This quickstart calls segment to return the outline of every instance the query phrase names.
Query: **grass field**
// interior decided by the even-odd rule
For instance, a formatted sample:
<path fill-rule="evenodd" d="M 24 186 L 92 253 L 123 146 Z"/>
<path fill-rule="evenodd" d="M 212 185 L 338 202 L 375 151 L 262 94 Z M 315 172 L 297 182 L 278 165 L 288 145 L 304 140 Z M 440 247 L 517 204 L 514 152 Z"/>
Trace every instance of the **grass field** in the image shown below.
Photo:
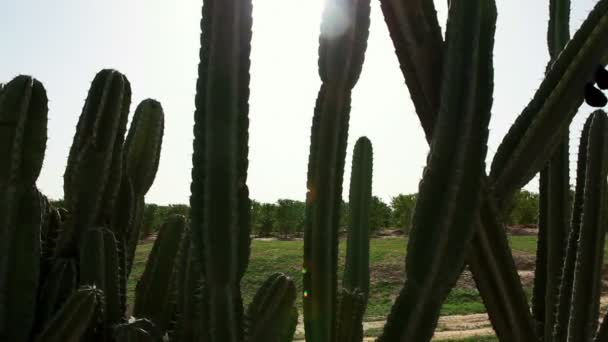
<path fill-rule="evenodd" d="M 390 238 L 388 239 L 372 239 L 370 254 L 371 280 L 370 297 L 365 319 L 367 321 L 384 319 L 388 313 L 393 301 L 401 288 L 404 280 L 404 269 L 407 238 Z M 253 240 L 252 245 L 251 257 L 247 273 L 242 281 L 242 286 L 245 303 L 249 302 L 257 289 L 269 275 L 275 272 L 283 272 L 290 276 L 295 282 L 300 291 L 302 287 L 301 270 L 303 241 L 265 241 Z M 452 290 L 443 307 L 441 314 L 446 315 L 480 313 L 485 312 L 485 308 L 476 289 L 468 287 L 457 287 Z M 151 242 L 139 245 L 135 258 L 134 268 L 128 286 L 130 301 L 133 297 L 133 293 L 136 283 L 144 269 L 146 260 L 152 246 Z M 532 236 L 515 236 L 510 238 L 513 250 L 522 253 L 534 255 L 536 248 L 536 238 Z M 340 274 L 342 274 L 345 252 L 345 243 L 340 243 Z M 301 311 L 301 297 L 298 297 L 298 305 Z"/>

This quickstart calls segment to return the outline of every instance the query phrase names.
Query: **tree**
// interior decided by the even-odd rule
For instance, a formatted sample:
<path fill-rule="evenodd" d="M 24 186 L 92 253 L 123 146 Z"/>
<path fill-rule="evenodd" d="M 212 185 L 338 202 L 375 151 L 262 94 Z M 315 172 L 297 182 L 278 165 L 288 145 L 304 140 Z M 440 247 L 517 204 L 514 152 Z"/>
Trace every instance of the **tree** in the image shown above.
<path fill-rule="evenodd" d="M 289 234 L 294 232 L 302 227 L 304 222 L 305 206 L 304 202 L 286 199 L 280 199 L 277 201 L 276 212 L 276 227 L 284 238 Z"/>
<path fill-rule="evenodd" d="M 372 196 L 370 204 L 370 231 L 373 232 L 379 230 L 379 229 L 388 227 L 390 225 L 391 217 L 392 212 L 390 207 L 379 198 L 376 196 Z"/>
<path fill-rule="evenodd" d="M 401 194 L 397 196 L 392 198 L 391 202 L 392 214 L 392 218 L 391 223 L 393 226 L 403 230 L 404 233 L 409 233 L 410 225 L 414 211 L 416 200 L 417 194 Z"/>
<path fill-rule="evenodd" d="M 270 236 L 273 231 L 275 226 L 276 214 L 276 208 L 274 204 L 268 203 L 262 203 L 252 200 L 251 223 L 253 230 L 258 236 L 262 237 L 266 237 Z"/>

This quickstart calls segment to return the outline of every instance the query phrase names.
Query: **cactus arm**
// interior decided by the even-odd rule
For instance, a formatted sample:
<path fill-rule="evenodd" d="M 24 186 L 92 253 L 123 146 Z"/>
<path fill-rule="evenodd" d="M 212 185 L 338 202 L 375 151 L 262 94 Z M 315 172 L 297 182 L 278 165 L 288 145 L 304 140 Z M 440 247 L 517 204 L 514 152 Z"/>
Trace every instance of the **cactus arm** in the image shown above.
<path fill-rule="evenodd" d="M 105 301 L 103 306 L 104 310 L 104 323 L 105 327 L 102 333 L 105 337 L 108 333 L 112 325 L 119 323 L 123 320 L 123 313 L 120 301 L 119 270 L 118 254 L 117 243 L 114 235 L 110 230 L 103 228 L 94 228 L 88 230 L 83 236 L 80 251 L 80 265 L 79 269 L 80 273 L 80 286 L 94 286 L 102 290 L 104 294 Z"/>
<path fill-rule="evenodd" d="M 439 105 L 439 95 L 441 84 L 443 53 L 444 46 L 433 0 L 381 0 L 381 6 L 393 43 L 400 66 L 419 118 L 428 140 L 432 139 L 432 132 Z"/>
<path fill-rule="evenodd" d="M 440 109 L 428 162 L 421 183 L 409 241 L 406 262 L 406 282 L 392 309 L 380 341 L 426 341 L 432 337 L 443 301 L 459 277 L 466 254 L 466 248 L 474 233 L 476 213 L 479 207 L 489 122 L 493 88 L 493 71 L 492 56 L 496 18 L 496 7 L 493 1 L 454 0 L 451 4 L 448 20 L 447 41 L 444 69 L 444 83 L 442 88 Z"/>
<path fill-rule="evenodd" d="M 338 315 L 338 323 L 337 341 L 344 342 L 361 342 L 363 339 L 363 326 L 362 322 L 366 306 L 366 295 L 357 289 L 351 291 L 344 288 L 341 291 Z"/>
<path fill-rule="evenodd" d="M 336 339 L 337 284 L 338 229 L 342 190 L 342 183 L 346 151 L 351 94 L 361 72 L 369 31 L 370 0 L 355 0 L 341 1 L 333 0 L 327 2 L 322 21 L 319 51 L 319 73 L 322 83 L 316 103 L 311 136 L 311 146 L 308 170 L 304 249 L 304 270 L 303 285 L 306 296 L 304 301 L 305 334 L 307 340 L 313 342 L 328 342 Z M 336 32 L 334 15 L 341 15 L 349 25 Z"/>
<path fill-rule="evenodd" d="M 467 261 L 470 266 L 497 333 L 500 338 L 515 335 L 529 338 L 534 335 L 531 315 L 515 266 L 502 225 L 497 221 L 496 211 L 488 211 L 494 199 L 485 195 L 482 214 Z M 428 81 L 434 78 L 429 76 L 419 77 L 416 73 L 427 75 L 434 74 L 436 70 L 442 70 L 441 62 L 428 63 L 435 57 L 443 54 L 440 34 L 430 34 L 424 39 L 411 39 L 419 45 L 405 45 L 405 38 L 398 42 L 396 37 L 400 34 L 406 36 L 418 31 L 413 28 L 428 27 L 426 31 L 430 32 L 441 31 L 435 23 L 437 19 L 432 17 L 432 1 L 426 1 L 427 5 L 422 7 L 429 13 L 423 16 L 405 16 L 406 11 L 400 11 L 393 9 L 395 2 L 383 1 L 382 6 L 404 75 L 426 135 L 427 140 L 430 144 L 436 115 L 426 114 L 424 98 L 439 98 L 441 76 L 434 76 L 435 81 L 424 88 L 428 91 L 436 91 L 436 95 L 430 94 L 423 97 L 417 95 L 416 82 Z M 409 72 L 405 69 L 407 53 L 414 50 L 414 46 L 424 51 L 420 53 L 420 60 Z M 402 26 L 412 29 L 400 29 L 390 22 L 400 22 L 394 18 L 401 14 L 401 22 L 412 21 L 412 24 Z M 409 8 L 411 1 L 403 1 L 402 7 Z M 424 17 L 429 24 L 423 24 L 416 20 Z M 438 110 L 439 104 L 437 100 L 434 112 Z M 398 46 L 409 46 L 409 49 L 402 49 Z M 420 72 L 424 67 L 427 72 Z"/>
<path fill-rule="evenodd" d="M 608 34 L 608 0 L 600 0 L 580 28 L 551 67 L 532 100 L 519 116 L 503 140 L 497 151 L 492 163 L 490 175 L 492 186 L 501 207 L 514 191 L 522 187 L 543 167 L 551 153 L 562 140 L 576 111 L 583 101 L 585 84 L 589 81 L 608 50 L 608 42 L 605 38 Z M 556 117 L 555 112 L 563 114 Z"/>
<path fill-rule="evenodd" d="M 143 274 L 136 287 L 135 300 L 133 315 L 137 317 L 144 317 L 150 319 L 160 331 L 165 332 L 169 325 L 175 301 L 175 290 L 173 286 L 175 283 L 177 260 L 178 254 L 184 234 L 186 224 L 184 216 L 175 215 L 169 218 L 162 228 L 157 239 L 154 244 Z"/>
<path fill-rule="evenodd" d="M 511 341 L 537 341 L 533 320 L 523 287 L 519 277 L 503 225 L 498 219 L 500 215 L 485 184 L 481 189 L 485 194 L 482 203 L 475 235 L 467 256 L 467 262 L 471 270 L 477 287 L 489 314 L 491 323 L 500 340 Z"/>
<path fill-rule="evenodd" d="M 67 209 L 71 212 L 71 216 L 64 226 L 65 230 L 58 241 L 56 255 L 66 257 L 77 255 L 76 246 L 85 230 L 98 224 L 106 224 L 111 219 L 104 214 L 110 212 L 117 194 L 120 178 L 116 178 L 121 174 L 120 160 L 115 154 L 120 150 L 117 145 L 122 146 L 131 96 L 130 84 L 124 75 L 112 70 L 103 70 L 96 75 L 93 82 L 82 113 L 80 117 L 64 176 L 64 198 Z"/>
<path fill-rule="evenodd" d="M 578 151 L 576 184 L 572 214 L 571 227 L 568 238 L 562 274 L 562 278 L 559 290 L 559 299 L 557 308 L 553 334 L 553 341 L 558 342 L 565 342 L 567 338 L 568 323 L 570 318 L 570 312 L 572 296 L 574 274 L 578 245 L 584 198 L 584 194 L 587 165 L 587 152 L 589 137 L 589 131 L 592 120 L 587 119 L 582 130 Z"/>
<path fill-rule="evenodd" d="M 262 342 L 266 341 L 281 342 L 292 342 L 293 336 L 297 322 L 297 310 L 295 306 L 296 296 L 296 290 L 295 285 L 291 279 L 282 274 L 278 273 L 270 276 L 262 285 L 255 295 L 246 312 L 246 336 L 245 341 L 250 342 Z M 296 309 L 295 324 L 294 324 L 292 312 Z"/>
<path fill-rule="evenodd" d="M 562 269 L 570 222 L 569 194 L 570 190 L 569 181 L 569 133 L 567 130 L 547 164 L 540 172 L 540 184 L 539 188 L 540 198 L 537 257 L 532 304 L 538 334 L 544 336 L 543 341 L 548 342 L 552 341 L 555 314 L 558 304 L 559 288 L 562 275 Z M 547 36 L 549 52 L 552 64 L 570 39 L 569 25 L 570 7 L 570 0 L 550 0 L 550 16 Z"/>
<path fill-rule="evenodd" d="M 348 237 L 345 267 L 342 286 L 352 292 L 356 289 L 360 290 L 365 298 L 368 298 L 369 286 L 369 220 L 370 204 L 372 193 L 372 180 L 373 154 L 371 142 L 366 137 L 362 137 L 357 140 L 354 148 L 351 177 L 349 200 L 349 205 L 350 225 L 348 229 Z"/>
<path fill-rule="evenodd" d="M 555 61 L 570 39 L 570 6 L 571 0 L 550 0 L 550 17 L 547 35 L 548 47 L 551 60 Z"/>
<path fill-rule="evenodd" d="M 596 111 L 590 117 L 589 139 L 587 145 L 587 157 L 584 196 L 582 214 L 580 221 L 580 232 L 574 274 L 572 298 L 572 305 L 568 330 L 568 341 L 590 341 L 595 336 L 599 312 L 599 304 L 604 241 L 606 217 L 605 203 L 607 194 L 606 176 L 608 171 L 608 118 L 604 111 Z"/>
<path fill-rule="evenodd" d="M 193 237 L 206 281 L 205 295 L 209 300 L 206 306 L 209 316 L 209 322 L 201 322 L 209 327 L 210 339 L 215 342 L 234 342 L 242 340 L 243 312 L 239 283 L 248 265 L 250 238 L 250 202 L 247 184 L 248 148 L 248 113 L 250 53 L 252 10 L 251 0 L 212 0 L 204 2 L 202 11 L 200 59 L 195 106 L 194 147 L 191 192 L 191 224 Z"/>
<path fill-rule="evenodd" d="M 119 209 L 117 216 L 117 237 L 125 248 L 124 255 L 125 271 L 127 278 L 130 274 L 136 247 L 139 242 L 145 204 L 144 197 L 150 188 L 156 175 L 159 163 L 164 129 L 164 112 L 159 102 L 151 99 L 141 101 L 136 110 L 125 143 L 125 148 L 123 154 L 123 164 L 125 169 L 122 177 L 119 202 L 123 207 Z"/>
<path fill-rule="evenodd" d="M 124 160 L 127 175 L 132 179 L 134 190 L 137 196 L 141 196 L 145 195 L 151 186 L 157 173 L 160 157 L 164 128 L 164 113 L 160 103 L 151 99 L 146 99 L 139 104 L 134 114 L 130 129 L 125 142 Z"/>
<path fill-rule="evenodd" d="M 35 342 L 81 342 L 90 331 L 96 327 L 103 314 L 103 292 L 92 287 L 83 287 L 72 294 L 62 308 L 49 323 L 44 330 L 35 340 Z"/>

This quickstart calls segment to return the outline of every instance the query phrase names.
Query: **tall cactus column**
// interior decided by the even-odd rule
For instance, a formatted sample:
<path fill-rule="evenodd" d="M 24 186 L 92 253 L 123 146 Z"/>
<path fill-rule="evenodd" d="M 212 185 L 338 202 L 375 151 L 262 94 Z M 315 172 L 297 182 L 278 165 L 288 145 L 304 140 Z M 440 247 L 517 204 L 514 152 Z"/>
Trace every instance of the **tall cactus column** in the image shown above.
<path fill-rule="evenodd" d="M 248 160 L 248 114 L 250 51 L 252 17 L 252 0 L 205 0 L 202 10 L 200 62 L 198 70 L 194 135 L 194 146 L 191 194 L 191 227 L 198 257 L 202 264 L 205 287 L 203 293 L 207 300 L 204 310 L 210 321 L 201 323 L 208 327 L 209 340 L 215 342 L 237 342 L 243 339 L 243 310 L 239 284 L 248 264 L 250 237 L 250 201 L 246 184 Z"/>
<path fill-rule="evenodd" d="M 337 283 L 338 232 L 344 164 L 346 149 L 351 97 L 351 93 L 361 72 L 369 29 L 370 0 L 328 0 L 322 19 L 319 53 L 319 72 L 322 82 L 314 112 L 308 170 L 304 248 L 304 308 L 306 340 L 312 342 L 327 342 L 334 341 L 336 337 Z"/>
<path fill-rule="evenodd" d="M 19 76 L 7 84 L 5 89 L 0 93 L 0 340 L 20 342 L 28 340 L 34 321 L 40 262 L 40 238 L 44 208 L 42 197 L 36 188 L 35 183 L 41 170 L 47 138 L 46 130 L 48 109 L 46 91 L 40 82 L 28 76 Z"/>

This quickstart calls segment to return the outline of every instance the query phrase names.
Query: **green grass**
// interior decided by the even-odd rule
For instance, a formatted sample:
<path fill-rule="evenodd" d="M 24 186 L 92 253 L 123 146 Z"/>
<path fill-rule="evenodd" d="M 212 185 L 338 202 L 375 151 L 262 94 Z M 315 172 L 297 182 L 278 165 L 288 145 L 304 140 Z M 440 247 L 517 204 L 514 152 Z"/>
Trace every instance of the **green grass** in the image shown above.
<path fill-rule="evenodd" d="M 365 320 L 378 320 L 386 317 L 394 300 L 402 286 L 404 281 L 405 256 L 407 240 L 403 238 L 392 238 L 390 239 L 372 239 L 370 251 L 371 282 L 370 287 L 370 297 Z M 283 272 L 294 280 L 298 289 L 302 290 L 302 276 L 301 271 L 303 247 L 303 241 L 262 241 L 254 240 L 252 244 L 251 257 L 248 270 L 242 282 L 242 287 L 245 304 L 250 301 L 258 288 L 269 275 L 275 272 Z M 442 315 L 479 313 L 486 312 L 477 291 L 473 289 L 455 288 L 448 297 L 442 309 Z M 128 300 L 132 304 L 136 283 L 144 269 L 147 257 L 152 247 L 151 242 L 139 245 L 136 254 L 132 274 L 128 284 Z M 345 243 L 340 244 L 339 274 L 342 274 L 345 254 Z M 297 305 L 301 311 L 302 297 L 298 296 Z M 341 283 L 341 275 L 337 278 Z"/>

